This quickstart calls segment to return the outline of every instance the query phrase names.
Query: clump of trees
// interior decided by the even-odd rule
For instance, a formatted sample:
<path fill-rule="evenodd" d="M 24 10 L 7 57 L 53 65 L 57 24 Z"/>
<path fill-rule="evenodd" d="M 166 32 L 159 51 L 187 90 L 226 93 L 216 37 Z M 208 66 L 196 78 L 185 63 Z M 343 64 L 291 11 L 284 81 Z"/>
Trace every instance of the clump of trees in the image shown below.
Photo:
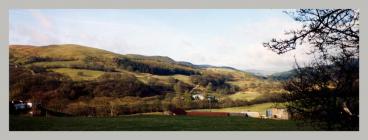
<path fill-rule="evenodd" d="M 14 65 L 10 65 L 10 100 L 32 100 L 34 103 L 60 110 L 68 104 L 76 101 L 85 100 L 90 100 L 96 97 L 120 98 L 129 96 L 134 97 L 145 97 L 159 95 L 164 91 L 161 87 L 147 85 L 140 81 L 133 75 L 129 74 L 109 73 L 104 74 L 95 80 L 91 81 L 72 81 L 69 77 L 56 73 L 47 71 L 45 72 L 37 73 L 25 67 Z M 173 91 L 172 87 L 169 91 Z"/>
<path fill-rule="evenodd" d="M 96 97 L 92 99 L 88 100 L 78 101 L 70 103 L 65 109 L 64 111 L 71 114 L 81 116 L 113 116 L 133 114 L 137 113 L 154 112 L 160 112 L 164 110 L 160 101 L 161 96 L 153 96 L 151 97 L 146 97 L 142 98 L 136 97 L 124 97 L 120 98 L 104 97 Z"/>
<path fill-rule="evenodd" d="M 115 97 L 134 96 L 142 97 L 147 96 L 151 96 L 156 94 L 158 94 L 149 89 L 151 88 L 137 79 L 134 75 L 128 74 L 119 74 L 117 73 L 113 74 L 107 73 L 100 76 L 97 80 L 96 85 L 93 91 L 94 95 L 97 96 Z"/>
<path fill-rule="evenodd" d="M 68 80 L 68 77 L 66 77 L 60 74 L 51 72 L 41 73 L 36 73 L 31 70 L 21 66 L 14 65 L 10 65 L 10 76 L 9 83 L 10 97 L 11 99 L 15 99 L 24 100 L 32 98 L 32 94 L 44 93 L 48 93 L 48 92 L 56 89 L 61 85 L 61 81 L 66 80 Z"/>
<path fill-rule="evenodd" d="M 95 70 L 107 72 L 117 72 L 114 65 L 110 65 L 107 63 L 106 62 L 108 61 L 101 60 L 95 57 L 86 56 L 88 57 L 82 59 L 80 60 L 84 63 L 76 63 L 61 65 L 47 65 L 40 67 L 42 66 L 33 65 L 33 64 L 29 67 L 32 69 L 37 71 L 34 72 L 37 72 L 39 70 L 51 68 L 63 68 L 68 67 L 66 68 L 82 69 Z M 68 58 L 48 57 L 43 57 L 33 56 L 29 58 L 28 58 L 25 64 L 29 64 L 37 62 L 46 62 L 65 61 L 76 61 L 80 59 L 72 58 Z"/>
<path fill-rule="evenodd" d="M 94 70 L 108 72 L 117 72 L 117 70 L 115 68 L 103 65 L 104 64 L 99 64 L 95 63 L 97 64 L 71 64 L 65 67 L 67 67 L 77 69 L 83 69 Z M 66 66 L 50 66 L 52 67 L 47 67 L 50 68 L 61 68 Z"/>
<path fill-rule="evenodd" d="M 50 57 L 45 57 L 33 56 L 29 58 L 28 58 L 26 62 L 24 63 L 27 64 L 28 64 L 36 62 L 45 62 L 60 61 L 74 61 L 78 59 L 74 58 L 66 58 Z"/>
<path fill-rule="evenodd" d="M 299 29 L 288 32 L 289 37 L 284 39 L 273 39 L 269 42 L 265 43 L 264 46 L 269 48 L 279 54 L 285 53 L 298 47 L 298 45 L 305 44 L 312 48 L 310 54 L 314 56 L 314 61 L 301 67 L 297 62 L 296 65 L 296 73 L 293 78 L 284 83 L 284 88 L 290 93 L 284 94 L 284 98 L 289 102 L 288 107 L 289 111 L 294 115 L 317 127 L 329 130 L 359 130 L 359 10 L 353 9 L 302 9 L 294 12 L 288 12 L 296 21 L 303 23 L 303 27 Z"/>
<path fill-rule="evenodd" d="M 34 65 L 30 65 L 32 66 L 29 66 L 29 69 L 33 71 L 35 73 L 43 73 L 47 72 L 47 69 L 43 67 Z"/>
<path fill-rule="evenodd" d="M 222 75 L 216 74 L 218 75 L 213 74 L 209 74 L 205 73 L 201 75 L 194 75 L 190 76 L 191 80 L 194 84 L 198 84 L 202 86 L 206 86 L 211 83 L 212 86 L 219 86 L 225 84 L 225 83 L 227 79 L 228 78 Z"/>
<path fill-rule="evenodd" d="M 204 87 L 210 92 L 217 92 L 223 94 L 231 94 L 237 92 L 235 91 L 239 91 L 239 87 L 225 83 L 232 78 L 223 75 L 217 74 L 209 74 L 205 73 L 201 75 L 194 75 L 190 76 L 191 81 L 195 84 L 200 85 Z"/>
<path fill-rule="evenodd" d="M 251 105 L 253 104 L 248 101 L 244 100 L 233 100 L 228 97 L 223 98 L 220 102 L 219 100 L 218 107 L 220 108 L 235 107 L 242 106 L 246 106 Z M 215 107 L 217 107 L 216 105 Z"/>
<path fill-rule="evenodd" d="M 179 94 L 183 93 L 187 93 L 194 87 L 181 81 L 176 81 L 178 82 L 174 83 L 173 88 L 174 92 Z"/>
<path fill-rule="evenodd" d="M 192 70 L 189 68 L 184 68 L 174 65 L 176 64 L 169 65 L 171 66 L 162 64 L 159 62 L 145 60 L 137 61 L 131 60 L 127 58 L 114 58 L 113 62 L 114 61 L 117 64 L 119 68 L 126 69 L 126 70 L 139 72 L 155 74 L 160 75 L 171 75 L 178 74 L 187 75 L 191 75 L 196 74 L 196 71 Z"/>

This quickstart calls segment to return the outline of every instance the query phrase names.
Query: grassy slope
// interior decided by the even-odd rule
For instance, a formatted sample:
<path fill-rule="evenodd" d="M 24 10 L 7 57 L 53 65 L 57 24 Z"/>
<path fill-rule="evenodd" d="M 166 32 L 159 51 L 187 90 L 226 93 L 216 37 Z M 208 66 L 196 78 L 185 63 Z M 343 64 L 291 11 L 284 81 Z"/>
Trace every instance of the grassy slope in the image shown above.
<path fill-rule="evenodd" d="M 113 59 L 111 58 L 122 56 L 122 55 L 99 49 L 95 48 L 93 48 L 77 45 L 70 44 L 67 44 L 63 45 L 52 45 L 40 47 L 29 46 L 19 45 L 14 45 L 10 46 L 10 53 L 12 53 L 15 58 L 21 62 L 32 56 L 44 57 L 61 58 L 72 59 L 76 59 L 81 60 L 88 56 L 89 57 L 95 57 L 104 59 L 107 62 L 111 60 Z"/>
<path fill-rule="evenodd" d="M 231 69 L 221 68 L 207 68 L 206 71 L 209 72 L 227 75 L 232 76 L 232 81 L 229 81 L 226 83 L 240 87 L 240 91 L 228 96 L 230 99 L 235 100 L 243 100 L 250 101 L 257 98 L 257 97 L 261 97 L 264 93 L 260 90 L 264 90 L 261 88 L 250 87 L 251 84 L 260 85 L 270 84 L 271 81 L 260 79 L 248 73 L 241 71 Z M 272 92 L 277 92 L 280 90 L 274 90 L 273 88 Z M 275 84 L 276 83 L 271 83 L 271 84 Z"/>
<path fill-rule="evenodd" d="M 205 117 L 183 116 L 156 116 L 145 115 L 141 116 L 106 117 L 91 118 L 85 117 L 22 117 L 10 116 L 9 131 L 40 131 L 44 130 L 53 131 L 115 131 L 119 130 L 126 131 L 248 131 L 265 131 L 269 130 L 274 131 L 282 131 L 305 130 L 313 130 L 310 126 L 304 126 L 298 127 L 296 122 L 291 120 L 264 120 L 249 118 L 246 119 L 241 117 Z"/>
<path fill-rule="evenodd" d="M 15 61 L 21 63 L 26 61 L 31 57 L 35 56 L 40 57 L 60 58 L 69 59 L 75 59 L 71 61 L 63 61 L 41 62 L 37 62 L 26 65 L 29 66 L 34 65 L 44 67 L 51 67 L 55 66 L 67 68 L 71 65 L 76 64 L 84 64 L 83 59 L 87 57 L 93 57 L 98 59 L 106 66 L 113 66 L 114 64 L 112 59 L 118 57 L 124 57 L 132 59 L 132 61 L 136 61 L 149 64 L 156 65 L 160 65 L 163 67 L 172 67 L 187 69 L 191 69 L 191 68 L 178 65 L 174 64 L 175 61 L 167 57 L 157 56 L 128 55 L 117 54 L 107 51 L 95 48 L 92 48 L 78 45 L 68 44 L 62 45 L 54 45 L 38 47 L 33 46 L 21 45 L 10 45 L 10 53 Z M 144 81 L 147 77 L 152 76 L 156 78 L 162 79 L 166 79 L 170 76 L 166 76 L 153 75 L 146 73 L 128 72 L 135 75 L 140 78 Z M 172 77 L 178 77 L 179 80 L 183 78 L 185 82 L 188 82 L 189 77 L 187 76 L 176 75 Z M 58 72 L 62 72 L 62 74 L 66 74 L 69 76 L 74 76 L 69 74 L 62 71 L 56 71 Z M 117 69 L 120 71 L 127 72 L 127 71 L 121 69 Z M 88 80 L 93 80 L 93 78 L 89 78 Z M 75 78 L 71 77 L 78 80 L 81 78 Z M 69 69 L 69 73 L 70 71 L 73 69 Z M 71 73 L 76 73 L 75 71 Z"/>
<path fill-rule="evenodd" d="M 245 111 L 260 112 L 260 114 L 265 114 L 266 109 L 268 109 L 274 106 L 276 104 L 272 103 L 261 103 L 263 104 L 258 104 L 249 106 L 233 107 L 228 108 L 214 109 L 204 109 L 190 110 L 193 111 L 204 111 L 221 112 L 241 112 Z"/>
<path fill-rule="evenodd" d="M 39 47 L 27 46 L 23 46 L 15 45 L 10 47 L 11 49 L 18 50 L 28 50 L 28 52 L 35 52 L 32 54 L 20 54 L 23 56 L 35 56 L 46 57 L 67 58 L 84 58 L 87 56 L 99 57 L 106 58 L 112 58 L 120 55 L 107 51 L 100 49 L 82 46 L 78 45 L 70 44 L 66 44 L 64 45 L 52 45 Z M 23 51 L 16 51 L 21 53 Z"/>
<path fill-rule="evenodd" d="M 64 67 L 66 68 L 72 66 L 70 65 L 79 64 L 83 64 L 83 62 L 79 61 L 54 61 L 50 62 L 36 62 L 29 64 L 25 65 L 28 66 L 38 66 L 47 68 L 50 67 Z"/>
<path fill-rule="evenodd" d="M 262 95 L 263 94 L 258 93 L 260 92 L 244 91 L 246 92 L 241 91 L 243 92 L 238 92 L 229 96 L 230 99 L 235 100 L 249 100 L 249 101 L 254 99 Z"/>
<path fill-rule="evenodd" d="M 64 74 L 70 77 L 71 77 L 71 79 L 76 81 L 85 80 L 92 80 L 97 78 L 106 72 L 92 70 L 80 69 L 64 68 L 56 68 L 54 69 L 49 69 L 51 70 L 58 73 Z M 84 74 L 80 75 L 78 74 L 78 72 L 82 72 Z"/>
<path fill-rule="evenodd" d="M 71 69 L 67 67 L 73 64 L 84 64 L 83 59 L 88 56 L 97 58 L 104 63 L 104 65 L 110 66 L 113 65 L 112 58 L 117 57 L 125 57 L 133 59 L 136 61 L 158 61 L 159 65 L 171 66 L 175 61 L 167 57 L 152 56 L 130 55 L 123 55 L 117 54 L 103 50 L 99 49 L 69 44 L 63 45 L 53 45 L 42 47 L 25 46 L 17 45 L 10 46 L 10 52 L 17 61 L 26 61 L 28 57 L 34 56 L 64 58 L 72 58 L 76 60 L 70 61 L 37 62 L 27 65 L 35 65 L 47 67 L 48 66 L 60 66 L 65 68 L 55 69 L 51 69 L 51 70 L 70 76 L 74 80 L 92 80 L 96 78 L 105 72 L 91 70 Z M 208 68 L 201 70 L 202 72 L 215 73 L 233 76 L 233 81 L 227 83 L 240 87 L 240 91 L 236 94 L 230 95 L 230 98 L 234 100 L 247 100 L 249 101 L 263 95 L 259 90 L 263 88 L 246 88 L 252 83 L 258 84 L 262 84 L 266 83 L 265 80 L 260 79 L 251 75 L 248 73 L 236 70 L 224 68 Z M 133 74 L 139 79 L 145 83 L 151 77 L 158 78 L 160 83 L 167 83 L 169 77 L 172 77 L 188 84 L 194 85 L 190 80 L 190 76 L 180 75 L 162 76 L 158 75 L 154 75 L 146 73 L 128 72 L 129 73 Z M 81 70 L 86 76 L 80 76 L 77 74 Z M 128 71 L 119 69 L 118 70 L 122 72 L 126 72 Z M 202 90 L 206 87 L 201 87 Z"/>

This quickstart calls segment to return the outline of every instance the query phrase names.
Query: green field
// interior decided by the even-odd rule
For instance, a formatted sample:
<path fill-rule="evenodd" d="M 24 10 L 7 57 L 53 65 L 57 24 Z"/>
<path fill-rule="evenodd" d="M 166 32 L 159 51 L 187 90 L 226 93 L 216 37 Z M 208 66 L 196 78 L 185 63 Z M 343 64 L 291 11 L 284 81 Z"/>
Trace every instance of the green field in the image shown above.
<path fill-rule="evenodd" d="M 31 64 L 26 65 L 29 66 L 34 66 L 47 67 L 45 68 L 50 67 L 64 67 L 66 68 L 71 66 L 72 65 L 76 65 L 80 64 L 79 65 L 83 64 L 82 62 L 78 61 L 50 61 L 52 62 L 48 61 L 50 62 L 35 62 Z"/>
<path fill-rule="evenodd" d="M 80 69 L 64 68 L 56 68 L 54 69 L 49 69 L 51 70 L 59 73 L 64 74 L 72 78 L 72 80 L 78 81 L 83 80 L 91 80 L 95 79 L 105 73 L 106 72 L 93 70 Z M 79 75 L 78 72 L 81 72 L 82 74 L 83 75 Z"/>
<path fill-rule="evenodd" d="M 253 100 L 262 95 L 261 93 L 248 91 L 249 92 L 240 92 L 230 95 L 229 98 L 233 100 L 246 100 L 248 101 Z"/>
<path fill-rule="evenodd" d="M 274 103 L 264 103 L 260 104 L 252 105 L 248 106 L 232 107 L 228 108 L 212 109 L 200 109 L 190 110 L 193 111 L 204 111 L 221 112 L 242 112 L 246 111 L 259 112 L 259 113 L 264 115 L 267 109 L 274 107 L 276 104 Z M 281 102 L 276 105 L 281 106 L 282 106 Z"/>
<path fill-rule="evenodd" d="M 311 127 L 298 125 L 295 121 L 287 120 L 275 120 L 259 119 L 236 117 L 206 117 L 180 116 L 146 115 L 140 116 L 132 116 L 110 117 L 30 117 L 10 116 L 10 121 L 9 130 L 12 131 L 298 131 L 313 130 Z"/>

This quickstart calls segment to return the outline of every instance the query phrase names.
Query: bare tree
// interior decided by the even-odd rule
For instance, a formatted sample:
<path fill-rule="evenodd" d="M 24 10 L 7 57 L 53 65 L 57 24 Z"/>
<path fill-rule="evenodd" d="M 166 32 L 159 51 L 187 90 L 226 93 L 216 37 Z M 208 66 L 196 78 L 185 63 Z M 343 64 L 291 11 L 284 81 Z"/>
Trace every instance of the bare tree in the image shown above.
<path fill-rule="evenodd" d="M 320 128 L 330 130 L 359 130 L 359 26 L 359 10 L 351 9 L 302 9 L 291 12 L 285 12 L 290 15 L 297 21 L 303 23 L 301 29 L 286 32 L 287 38 L 283 39 L 273 39 L 269 42 L 263 44 L 278 54 L 282 54 L 292 50 L 303 44 L 307 46 L 311 47 L 311 51 L 306 53 L 314 56 L 314 61 L 304 66 L 300 66 L 296 61 L 296 76 L 288 81 L 284 83 L 284 88 L 289 91 L 284 97 L 289 102 L 288 107 L 289 111 L 296 117 L 304 120 Z"/>

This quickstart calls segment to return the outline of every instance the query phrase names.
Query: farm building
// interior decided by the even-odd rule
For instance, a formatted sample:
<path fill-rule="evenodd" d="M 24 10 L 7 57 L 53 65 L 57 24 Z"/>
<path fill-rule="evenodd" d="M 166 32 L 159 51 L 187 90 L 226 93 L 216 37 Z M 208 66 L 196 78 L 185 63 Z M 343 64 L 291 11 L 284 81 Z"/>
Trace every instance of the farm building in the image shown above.
<path fill-rule="evenodd" d="M 269 108 L 271 109 L 267 109 L 266 112 L 266 116 L 267 118 L 278 119 L 282 119 L 286 120 L 290 118 L 289 115 L 289 114 L 285 108 Z"/>

